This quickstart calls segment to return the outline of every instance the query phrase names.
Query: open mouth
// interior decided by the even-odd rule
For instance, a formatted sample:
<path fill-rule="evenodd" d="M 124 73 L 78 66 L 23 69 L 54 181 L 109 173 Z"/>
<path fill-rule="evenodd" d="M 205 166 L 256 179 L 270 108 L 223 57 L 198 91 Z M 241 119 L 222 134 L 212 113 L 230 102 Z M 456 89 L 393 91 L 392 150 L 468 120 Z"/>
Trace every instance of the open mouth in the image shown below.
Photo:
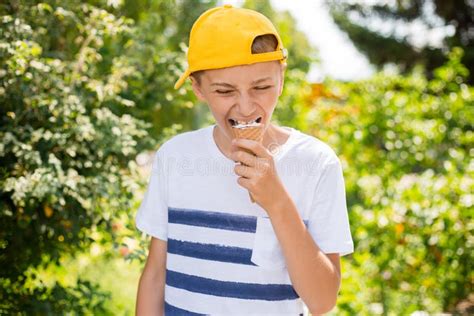
<path fill-rule="evenodd" d="M 247 125 L 256 123 L 260 123 L 262 121 L 262 117 L 258 117 L 257 119 L 251 121 L 245 122 L 247 121 L 242 121 L 231 119 L 228 120 L 231 126 L 242 125 Z"/>

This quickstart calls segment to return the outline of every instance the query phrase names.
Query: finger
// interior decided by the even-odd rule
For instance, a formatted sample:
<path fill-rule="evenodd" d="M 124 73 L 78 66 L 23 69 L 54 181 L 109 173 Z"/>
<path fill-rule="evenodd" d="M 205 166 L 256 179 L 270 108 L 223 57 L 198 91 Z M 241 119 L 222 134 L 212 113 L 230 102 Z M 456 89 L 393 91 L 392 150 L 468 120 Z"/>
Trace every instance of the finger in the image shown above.
<path fill-rule="evenodd" d="M 251 178 L 253 176 L 254 172 L 253 168 L 244 165 L 238 164 L 236 164 L 234 168 L 235 173 L 240 176 L 247 178 Z"/>
<path fill-rule="evenodd" d="M 260 143 L 256 141 L 247 139 L 237 138 L 233 140 L 233 145 L 247 149 L 254 153 L 256 156 L 265 158 L 270 157 L 271 157 L 271 153 Z"/>
<path fill-rule="evenodd" d="M 251 180 L 248 179 L 244 177 L 239 177 L 237 180 L 238 184 L 245 188 L 246 189 L 250 191 L 251 189 Z"/>
<path fill-rule="evenodd" d="M 255 166 L 257 162 L 257 157 L 252 154 L 247 152 L 242 149 L 241 150 L 237 150 L 231 153 L 231 157 L 234 161 L 243 163 L 244 164 L 248 166 Z"/>

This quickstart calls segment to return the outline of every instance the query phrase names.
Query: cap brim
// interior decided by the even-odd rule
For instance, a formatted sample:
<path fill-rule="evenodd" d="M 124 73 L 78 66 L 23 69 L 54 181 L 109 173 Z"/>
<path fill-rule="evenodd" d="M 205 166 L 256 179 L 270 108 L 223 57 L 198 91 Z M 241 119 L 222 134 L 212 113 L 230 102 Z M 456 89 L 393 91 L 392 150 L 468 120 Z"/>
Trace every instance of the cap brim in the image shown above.
<path fill-rule="evenodd" d="M 174 87 L 174 89 L 179 89 L 177 88 L 181 87 L 184 82 L 188 77 L 190 74 L 190 72 L 188 68 L 181 76 L 175 84 Z"/>

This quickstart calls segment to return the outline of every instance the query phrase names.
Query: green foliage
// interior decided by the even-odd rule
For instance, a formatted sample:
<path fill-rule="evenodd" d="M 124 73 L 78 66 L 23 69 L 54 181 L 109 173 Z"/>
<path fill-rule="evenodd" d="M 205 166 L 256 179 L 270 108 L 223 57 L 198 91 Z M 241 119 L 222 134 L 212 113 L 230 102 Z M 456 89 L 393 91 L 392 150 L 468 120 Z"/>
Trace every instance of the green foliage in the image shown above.
<path fill-rule="evenodd" d="M 113 112 L 113 106 L 130 106 L 132 102 L 121 95 L 128 83 L 123 78 L 134 70 L 125 66 L 121 56 L 104 56 L 101 52 L 105 42 L 118 42 L 130 32 L 131 21 L 113 16 L 106 11 L 87 4 L 72 4 L 61 7 L 53 4 L 42 4 L 11 6 L 11 14 L 1 17 L 0 66 L 0 121 L 0 156 L 2 161 L 0 173 L 1 196 L 0 201 L 0 256 L 1 312 L 12 312 L 23 309 L 33 314 L 48 311 L 56 313 L 67 310 L 81 312 L 103 312 L 103 302 L 107 297 L 98 290 L 97 286 L 88 282 L 78 282 L 77 287 L 67 288 L 57 285 L 52 289 L 41 287 L 27 290 L 22 287 L 27 269 L 51 262 L 58 262 L 61 255 L 87 248 L 94 240 L 90 235 L 93 230 L 108 232 L 110 228 L 110 219 L 130 209 L 136 185 L 134 178 L 137 168 L 133 161 L 138 152 L 152 146 L 145 130 L 148 125 L 128 114 L 121 115 Z M 104 69 L 103 60 L 110 61 L 110 66 Z"/>
<path fill-rule="evenodd" d="M 19 289 L 12 291 L 7 290 L 3 296 L 0 305 L 1 311 L 7 311 L 11 314 L 18 313 L 25 313 L 28 315 L 57 315 L 67 313 L 77 315 L 113 315 L 105 307 L 106 300 L 110 299 L 110 294 L 102 291 L 98 285 L 90 282 L 79 279 L 74 287 L 66 287 L 56 284 L 52 287 L 41 286 L 36 288 L 30 292 L 23 291 Z"/>
<path fill-rule="evenodd" d="M 347 83 L 329 82 L 328 87 L 339 95 L 339 99 L 314 101 L 313 133 L 333 146 L 339 154 L 344 165 L 351 226 L 356 249 L 351 259 L 346 262 L 346 269 L 337 314 L 407 314 L 419 310 L 435 313 L 454 310 L 456 304 L 472 292 L 473 233 L 474 171 L 472 163 L 474 136 L 472 128 L 474 121 L 474 88 L 465 83 L 467 71 L 460 63 L 463 50 L 455 49 L 450 54 L 449 63 L 435 70 L 433 80 L 427 80 L 420 71 L 406 76 L 381 73 L 366 81 Z"/>
<path fill-rule="evenodd" d="M 68 315 L 86 314 L 103 315 L 134 315 L 137 285 L 142 266 L 137 262 L 124 261 L 125 252 L 121 248 L 113 251 L 109 244 L 100 245 L 96 243 L 87 251 L 77 254 L 73 257 L 66 256 L 62 258 L 59 266 L 52 263 L 40 269 L 35 269 L 36 278 L 29 278 L 24 287 L 33 288 L 49 289 L 49 294 L 43 296 L 51 301 L 43 302 L 34 301 L 19 305 L 25 310 L 34 311 L 26 306 L 41 304 L 55 306 L 48 311 L 42 310 L 41 315 L 51 315 L 66 314 L 61 311 L 68 311 Z M 57 288 L 77 293 L 76 297 L 72 296 L 65 296 L 59 300 L 52 289 Z M 89 281 L 90 293 L 85 291 L 79 292 L 85 285 L 79 286 L 75 284 L 87 284 Z M 97 305 L 98 300 L 94 295 L 99 292 L 101 311 Z M 71 307 L 64 304 L 69 298 Z M 122 229 L 115 226 L 116 234 Z M 92 287 L 96 283 L 100 283 L 100 288 L 96 285 Z M 33 269 L 28 272 L 33 274 Z M 52 312 L 53 308 L 56 312 Z"/>

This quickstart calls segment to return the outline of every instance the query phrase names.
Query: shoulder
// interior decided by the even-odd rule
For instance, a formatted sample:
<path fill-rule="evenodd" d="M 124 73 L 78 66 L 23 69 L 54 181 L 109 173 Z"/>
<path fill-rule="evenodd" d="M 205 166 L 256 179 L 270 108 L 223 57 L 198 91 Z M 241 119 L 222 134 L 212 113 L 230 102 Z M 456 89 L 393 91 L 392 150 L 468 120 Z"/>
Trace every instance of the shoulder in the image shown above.
<path fill-rule="evenodd" d="M 331 164 L 336 164 L 341 163 L 335 151 L 332 147 L 322 140 L 315 136 L 304 133 L 295 129 L 295 136 L 294 143 L 292 147 L 292 154 L 307 160 L 311 161 L 316 162 L 321 166 L 325 166 Z"/>
<path fill-rule="evenodd" d="M 196 130 L 188 131 L 175 135 L 163 143 L 158 150 L 158 153 L 164 155 L 171 155 L 183 153 L 196 153 L 200 149 L 202 150 L 203 147 L 208 140 L 207 138 L 209 135 L 209 130 L 213 126 L 208 126 Z"/>

